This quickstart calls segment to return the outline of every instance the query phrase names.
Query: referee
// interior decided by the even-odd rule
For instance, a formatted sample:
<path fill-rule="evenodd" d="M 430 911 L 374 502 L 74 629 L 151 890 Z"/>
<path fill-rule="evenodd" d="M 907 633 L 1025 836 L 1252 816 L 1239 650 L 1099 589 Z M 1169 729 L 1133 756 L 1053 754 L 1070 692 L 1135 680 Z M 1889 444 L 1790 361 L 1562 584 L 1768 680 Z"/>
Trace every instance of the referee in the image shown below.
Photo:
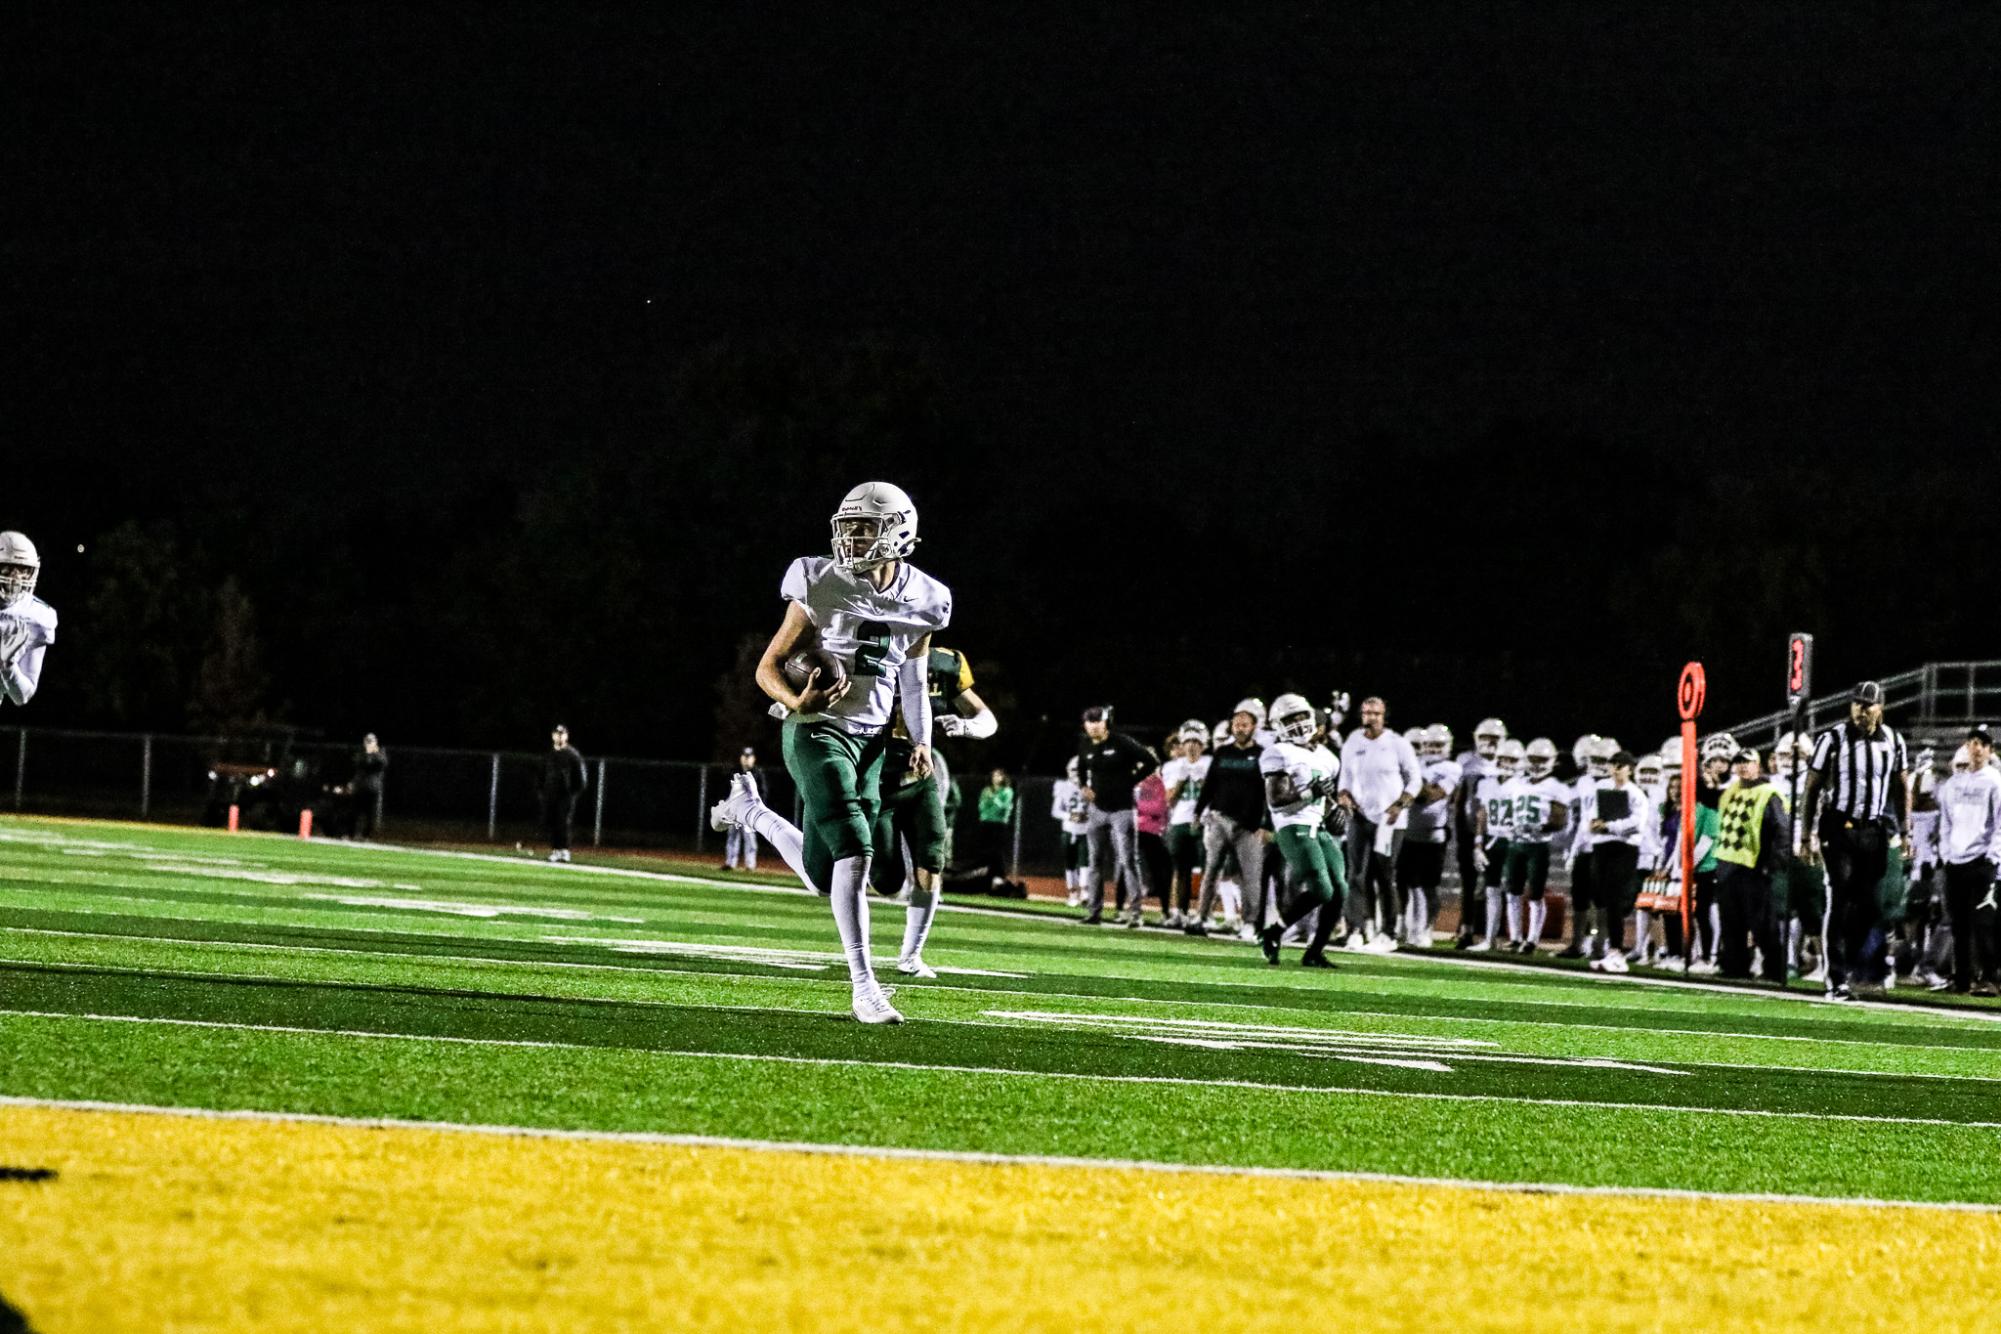
<path fill-rule="evenodd" d="M 1883 722 L 1883 689 L 1878 682 L 1866 681 L 1854 688 L 1847 721 L 1823 730 L 1816 738 L 1804 796 L 1809 855 L 1825 859 L 1829 898 L 1825 937 L 1828 960 L 1827 993 L 1831 1000 L 1854 1000 L 1854 984 L 1880 985 L 1879 968 L 1863 955 L 1873 931 L 1880 937 L 1881 917 L 1879 886 L 1886 872 L 1891 837 L 1909 837 L 1909 800 L 1906 747 L 1903 738 Z"/>

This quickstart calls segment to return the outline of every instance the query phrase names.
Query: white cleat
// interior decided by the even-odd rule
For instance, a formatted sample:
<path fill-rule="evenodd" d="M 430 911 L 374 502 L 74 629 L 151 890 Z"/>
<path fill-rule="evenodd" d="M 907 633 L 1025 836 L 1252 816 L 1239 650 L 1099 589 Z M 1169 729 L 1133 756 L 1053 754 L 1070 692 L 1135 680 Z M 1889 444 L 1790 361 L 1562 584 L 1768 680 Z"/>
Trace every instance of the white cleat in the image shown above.
<path fill-rule="evenodd" d="M 899 958 L 895 966 L 897 973 L 921 979 L 934 979 L 939 975 L 918 956 L 910 956 Z"/>
<path fill-rule="evenodd" d="M 740 773 L 730 779 L 730 792 L 727 798 L 713 806 L 710 813 L 711 828 L 720 833 L 734 827 L 748 828 L 757 809 L 763 805 L 751 775 Z"/>
<path fill-rule="evenodd" d="M 1495 944 L 1490 940 L 1483 939 L 1468 946 L 1467 953 L 1481 953 L 1492 952 Z"/>
<path fill-rule="evenodd" d="M 1627 974 L 1630 970 L 1628 962 L 1624 954 L 1616 950 L 1608 950 L 1602 961 L 1602 971 L 1615 974 Z"/>
<path fill-rule="evenodd" d="M 1380 954 L 1388 954 L 1397 952 L 1398 944 L 1393 936 L 1379 933 L 1368 940 L 1363 947 L 1364 952 Z"/>
<path fill-rule="evenodd" d="M 852 1006 L 854 1017 L 863 1024 L 895 1024 L 904 1022 L 904 1018 L 891 1004 L 889 998 L 890 992 L 875 984 L 864 984 L 854 988 Z"/>

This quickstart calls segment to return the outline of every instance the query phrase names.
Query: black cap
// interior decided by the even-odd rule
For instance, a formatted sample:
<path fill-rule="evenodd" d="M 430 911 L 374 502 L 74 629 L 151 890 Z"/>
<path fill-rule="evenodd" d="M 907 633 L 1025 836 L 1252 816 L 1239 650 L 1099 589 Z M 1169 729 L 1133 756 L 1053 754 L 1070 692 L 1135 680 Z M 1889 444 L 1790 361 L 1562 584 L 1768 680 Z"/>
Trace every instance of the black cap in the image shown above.
<path fill-rule="evenodd" d="M 1615 752 L 1610 760 L 1611 766 L 1631 768 L 1636 765 L 1636 758 L 1629 750 L 1621 749 Z"/>
<path fill-rule="evenodd" d="M 1085 708 L 1082 717 L 1085 722 L 1109 722 L 1111 718 L 1111 707 L 1107 705 L 1098 705 Z"/>
<path fill-rule="evenodd" d="M 1977 724 L 1969 729 L 1964 740 L 1968 742 L 1979 741 L 1991 748 L 1995 744 L 1989 727 L 1985 724 Z"/>
<path fill-rule="evenodd" d="M 1748 747 L 1742 747 L 1732 756 L 1732 763 L 1753 762 L 1759 762 L 1760 758 L 1758 751 Z"/>
<path fill-rule="evenodd" d="M 1873 681 L 1864 681 L 1857 685 L 1852 692 L 1851 701 L 1867 706 L 1884 704 L 1884 691 L 1880 683 Z"/>
<path fill-rule="evenodd" d="M 740 752 L 740 758 L 746 756 L 750 756 L 754 757 L 756 753 L 755 748 L 751 746 L 744 746 Z"/>

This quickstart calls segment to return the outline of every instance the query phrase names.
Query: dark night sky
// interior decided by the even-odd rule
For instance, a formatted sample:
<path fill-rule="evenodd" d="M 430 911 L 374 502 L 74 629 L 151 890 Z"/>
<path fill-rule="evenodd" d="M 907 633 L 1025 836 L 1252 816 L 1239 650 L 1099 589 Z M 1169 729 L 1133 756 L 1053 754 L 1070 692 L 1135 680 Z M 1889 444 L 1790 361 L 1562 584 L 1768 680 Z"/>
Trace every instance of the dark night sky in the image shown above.
<path fill-rule="evenodd" d="M 1663 737 L 1679 662 L 1704 657 L 1721 716 L 1775 707 L 1783 634 L 1817 630 L 1825 684 L 1945 657 L 1996 657 L 1986 553 L 1936 549 L 1956 522 L 1988 530 L 1996 500 L 1998 21 L 1975 6 L 1389 6 L 1233 5 L 1172 23 L 1137 6 L 1026 19 L 1013 7 L 500 7 L 445 19 L 350 5 L 185 17 L 49 3 L 10 12 L 5 145 L 9 483 L 0 522 L 36 536 L 66 629 L 38 707 L 46 722 L 169 723 L 108 707 L 73 664 L 134 634 L 100 595 L 106 568 L 74 552 L 130 519 L 165 524 L 197 583 L 237 575 L 253 600 L 276 705 L 295 723 L 473 745 L 528 741 L 558 712 L 613 752 L 686 754 L 710 748 L 715 691 L 744 634 L 768 632 L 785 561 L 825 543 L 825 514 L 850 483 L 875 474 L 905 483 L 924 512 L 923 563 L 958 589 L 958 634 L 1020 718 L 1110 696 L 1133 718 L 1217 717 L 1245 689 L 1378 690 L 1461 729 L 1493 711 L 1524 729 Z"/>

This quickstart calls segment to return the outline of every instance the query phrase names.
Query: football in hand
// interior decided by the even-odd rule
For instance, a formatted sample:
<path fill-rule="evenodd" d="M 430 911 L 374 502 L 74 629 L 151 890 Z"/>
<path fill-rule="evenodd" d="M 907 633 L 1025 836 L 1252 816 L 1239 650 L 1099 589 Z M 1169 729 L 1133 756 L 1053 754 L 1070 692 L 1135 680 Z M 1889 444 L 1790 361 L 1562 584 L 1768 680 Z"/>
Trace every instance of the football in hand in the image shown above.
<path fill-rule="evenodd" d="M 831 689 L 845 679 L 845 670 L 839 658 L 824 648 L 815 646 L 798 650 L 785 659 L 782 669 L 787 684 L 795 691 L 802 691 L 806 689 L 813 672 L 817 669 L 819 673 L 818 688 Z"/>

